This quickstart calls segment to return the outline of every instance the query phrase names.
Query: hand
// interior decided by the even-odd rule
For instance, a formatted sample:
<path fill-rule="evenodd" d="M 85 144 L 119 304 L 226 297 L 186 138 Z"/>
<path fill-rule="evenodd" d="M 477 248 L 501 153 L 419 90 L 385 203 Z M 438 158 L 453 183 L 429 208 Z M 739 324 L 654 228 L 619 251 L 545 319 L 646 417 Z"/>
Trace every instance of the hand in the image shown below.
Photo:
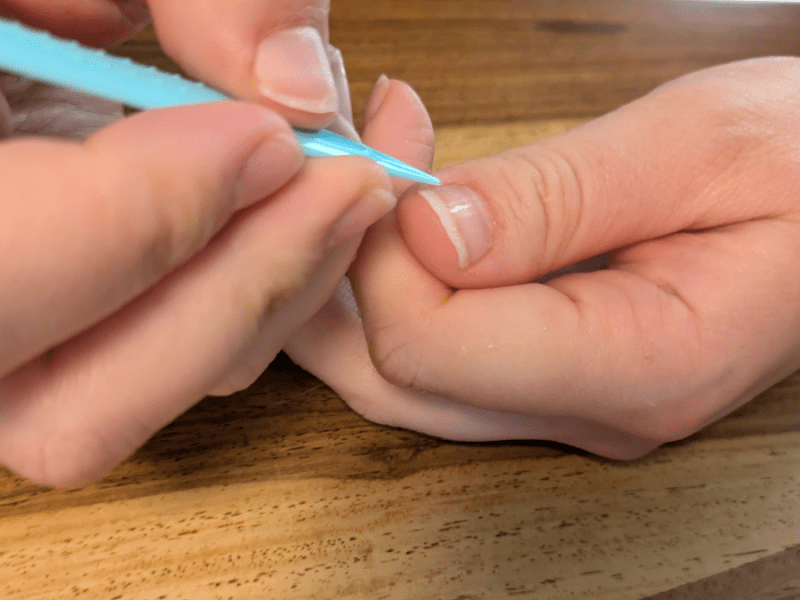
<path fill-rule="evenodd" d="M 317 311 L 335 289 L 355 255 L 363 230 L 395 205 L 388 177 L 372 160 L 346 157 L 305 161 L 289 123 L 272 110 L 255 104 L 228 102 L 143 113 L 105 127 L 82 142 L 30 136 L 0 142 L 0 404 L 0 463 L 38 482 L 64 486 L 80 485 L 98 478 L 159 429 L 206 394 L 234 391 L 250 384 L 277 353 L 291 332 Z M 100 121 L 114 121 L 120 116 L 105 103 L 93 103 L 85 109 L 51 110 L 64 93 L 5 77 L 10 102 L 0 102 L 0 131 L 69 135 L 93 119 L 83 118 L 99 107 L 109 114 Z"/>
<path fill-rule="evenodd" d="M 109 46 L 119 42 L 140 30 L 152 19 L 162 47 L 188 74 L 238 99 L 257 103 L 275 110 L 296 126 L 319 128 L 332 125 L 342 133 L 355 134 L 347 119 L 350 114 L 349 96 L 341 54 L 328 43 L 329 0 L 203 0 L 189 3 L 183 0 L 6 0 L 0 4 L 0 15 L 19 19 L 31 25 L 47 29 L 58 35 L 98 46 Z"/>
<path fill-rule="evenodd" d="M 351 273 L 377 375 L 366 359 L 366 344 L 352 316 L 334 302 L 294 337 L 290 346 L 297 361 L 329 383 L 358 411 L 379 422 L 459 440 L 548 439 L 618 458 L 636 457 L 664 442 L 687 436 L 738 407 L 797 368 L 800 363 L 800 281 L 796 259 L 800 252 L 800 87 L 800 63 L 795 59 L 761 59 L 705 70 L 680 79 L 623 108 L 551 140 L 444 170 L 442 189 L 410 190 L 398 203 L 397 216 L 386 217 L 369 231 Z M 558 270 L 606 253 L 607 269 L 570 273 Z M 323 362 L 321 356 L 334 343 L 339 350 L 334 361 Z M 417 156 L 417 167 L 429 164 L 430 156 Z M 340 350 L 348 345 L 355 359 Z"/>

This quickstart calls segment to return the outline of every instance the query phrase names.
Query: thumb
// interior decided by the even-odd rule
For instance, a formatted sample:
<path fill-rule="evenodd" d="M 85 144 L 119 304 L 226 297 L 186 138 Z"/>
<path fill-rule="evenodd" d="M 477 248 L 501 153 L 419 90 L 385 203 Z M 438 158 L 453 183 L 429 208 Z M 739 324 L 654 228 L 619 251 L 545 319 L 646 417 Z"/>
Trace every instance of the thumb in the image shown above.
<path fill-rule="evenodd" d="M 328 45 L 328 0 L 241 0 L 233 3 L 223 0 L 202 0 L 192 3 L 190 10 L 184 0 L 147 0 L 163 49 L 190 74 L 239 99 L 263 104 L 279 112 L 296 126 L 316 128 L 328 125 L 340 109 L 348 113 L 349 101 L 344 92 L 344 72 L 339 53 Z"/>
<path fill-rule="evenodd" d="M 451 287 L 491 287 L 530 282 L 559 269 L 612 250 L 679 231 L 716 227 L 788 211 L 793 200 L 785 178 L 769 174 L 797 172 L 786 146 L 800 128 L 798 95 L 781 92 L 800 75 L 799 63 L 789 59 L 764 59 L 731 64 L 698 72 L 661 87 L 649 95 L 610 114 L 544 142 L 455 166 L 441 173 L 441 188 L 414 188 L 398 204 L 398 226 L 409 249 L 426 268 Z M 753 193 L 753 181 L 759 182 L 758 194 Z M 764 90 L 776 90 L 780 99 Z"/>

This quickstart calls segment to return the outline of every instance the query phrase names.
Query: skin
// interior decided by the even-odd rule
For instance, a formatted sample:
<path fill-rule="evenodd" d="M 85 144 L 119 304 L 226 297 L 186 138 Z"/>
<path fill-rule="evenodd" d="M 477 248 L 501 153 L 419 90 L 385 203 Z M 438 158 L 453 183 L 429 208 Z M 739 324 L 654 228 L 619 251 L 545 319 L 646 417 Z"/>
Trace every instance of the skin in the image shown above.
<path fill-rule="evenodd" d="M 685 76 L 612 113 L 551 140 L 449 168 L 438 174 L 443 183 L 469 187 L 482 199 L 490 220 L 491 248 L 471 266 L 460 268 L 455 250 L 438 219 L 417 188 L 406 189 L 396 210 L 369 230 L 350 273 L 363 324 L 339 295 L 292 338 L 287 347 L 294 360 L 327 382 L 358 411 L 371 420 L 456 440 L 541 439 L 558 441 L 611 457 L 633 459 L 665 442 L 683 438 L 737 408 L 800 366 L 800 287 L 795 259 L 800 251 L 800 61 L 777 58 L 734 63 Z M 418 118 L 402 146 L 380 136 L 380 117 L 369 124 L 373 143 L 423 169 L 431 164 L 431 134 L 419 105 L 396 89 L 386 100 L 396 113 L 416 111 Z M 604 253 L 609 268 L 584 272 L 554 271 Z"/>
<path fill-rule="evenodd" d="M 67 140 L 71 123 L 43 116 L 42 102 L 26 102 L 26 93 L 48 98 L 38 87 L 24 88 L 12 77 L 1 82 L 17 90 L 0 104 L 0 131 L 11 136 L 0 143 L 0 289 L 0 463 L 39 483 L 71 487 L 85 484 L 102 476 L 168 422 L 209 393 L 225 393 L 248 386 L 279 351 L 293 330 L 313 315 L 332 294 L 353 259 L 363 231 L 395 205 L 389 178 L 372 160 L 346 157 L 305 161 L 289 125 L 333 123 L 337 114 L 310 114 L 277 105 L 260 95 L 250 65 L 263 37 L 298 24 L 325 26 L 323 2 L 198 2 L 186 19 L 177 0 L 154 0 L 148 4 L 161 39 L 186 70 L 249 102 L 228 102 L 147 112 L 114 122 L 83 140 Z M 0 12 L 82 41 L 101 44 L 119 40 L 143 27 L 148 13 L 118 10 L 121 4 L 104 0 L 16 1 L 1 3 Z M 25 122 L 25 137 L 14 137 L 13 117 L 32 110 Z"/>
<path fill-rule="evenodd" d="M 177 62 L 187 74 L 239 100 L 254 102 L 277 111 L 295 126 L 313 128 L 329 127 L 333 123 L 351 133 L 355 133 L 347 123 L 349 114 L 349 99 L 340 52 L 328 44 L 329 0 L 239 0 L 233 4 L 219 0 L 195 0 L 188 15 L 185 0 L 13 0 L 1 0 L 0 16 L 14 18 L 36 27 L 46 29 L 59 36 L 75 39 L 83 43 L 103 47 L 114 45 L 139 32 L 152 21 L 160 43 L 165 52 Z M 261 42 L 284 31 L 305 25 L 318 31 L 331 66 L 341 111 L 312 112 L 298 109 L 276 102 L 264 94 L 257 75 L 256 63 Z M 295 79 L 301 93 L 303 77 L 297 75 L 303 65 L 294 65 L 285 69 L 284 76 Z"/>
<path fill-rule="evenodd" d="M 614 113 L 546 142 L 454 167 L 440 174 L 443 183 L 467 186 L 480 196 L 490 217 L 492 247 L 472 265 L 462 269 L 441 224 L 417 190 L 387 177 L 369 161 L 347 158 L 305 162 L 288 140 L 290 124 L 312 126 L 345 120 L 334 114 L 307 114 L 263 98 L 252 71 L 259 41 L 288 25 L 324 26 L 326 4 L 243 2 L 221 8 L 205 0 L 184 24 L 177 0 L 154 0 L 148 4 L 163 44 L 189 73 L 249 102 L 155 111 L 111 125 L 81 143 L 36 139 L 0 143 L 3 190 L 0 222 L 13 223 L 0 238 L 0 277 L 4 291 L 0 323 L 0 462 L 37 482 L 76 486 L 99 478 L 157 430 L 207 393 L 228 393 L 249 385 L 283 345 L 295 361 L 324 379 L 366 418 L 459 440 L 550 439 L 618 458 L 632 458 L 717 420 L 796 368 L 800 358 L 800 284 L 792 275 L 798 250 L 798 63 L 791 59 L 754 61 L 719 67 L 678 80 Z M 364 141 L 421 168 L 430 167 L 434 137 L 428 116 L 414 92 L 399 82 L 380 81 L 367 111 Z M 3 13 L 97 45 L 119 41 L 145 22 L 110 0 L 48 5 L 20 0 L 1 4 Z M 389 210 L 389 187 L 404 195 L 397 212 L 380 220 L 364 238 L 351 273 L 360 319 L 345 288 L 325 303 L 355 256 L 363 230 Z M 609 269 L 567 275 L 558 270 L 601 253 L 608 256 Z M 9 135 L 12 107 L 0 102 L 1 131 Z M 247 168 L 265 143 L 269 159 Z"/>

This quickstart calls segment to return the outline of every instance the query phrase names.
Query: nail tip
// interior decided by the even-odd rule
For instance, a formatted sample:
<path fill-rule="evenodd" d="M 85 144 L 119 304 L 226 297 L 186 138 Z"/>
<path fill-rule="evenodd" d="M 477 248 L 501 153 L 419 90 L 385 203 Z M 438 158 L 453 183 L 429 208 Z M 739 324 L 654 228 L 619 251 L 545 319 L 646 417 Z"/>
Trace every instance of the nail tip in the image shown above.
<path fill-rule="evenodd" d="M 266 99 L 289 108 L 315 114 L 334 114 L 339 110 L 339 104 L 334 75 L 319 32 L 311 26 L 302 26 L 274 33 L 263 40 L 259 47 L 254 68 L 260 94 Z"/>
<path fill-rule="evenodd" d="M 451 185 L 439 188 L 420 190 L 420 194 L 434 210 L 457 253 L 459 266 L 462 270 L 478 262 L 492 247 L 492 227 L 486 207 L 480 197 L 472 190 L 465 186 Z"/>
<path fill-rule="evenodd" d="M 338 98 L 335 96 L 325 98 L 318 100 L 313 100 L 279 93 L 272 90 L 262 82 L 259 88 L 261 95 L 267 100 L 288 108 L 299 111 L 318 115 L 331 114 L 335 114 L 338 110 Z"/>

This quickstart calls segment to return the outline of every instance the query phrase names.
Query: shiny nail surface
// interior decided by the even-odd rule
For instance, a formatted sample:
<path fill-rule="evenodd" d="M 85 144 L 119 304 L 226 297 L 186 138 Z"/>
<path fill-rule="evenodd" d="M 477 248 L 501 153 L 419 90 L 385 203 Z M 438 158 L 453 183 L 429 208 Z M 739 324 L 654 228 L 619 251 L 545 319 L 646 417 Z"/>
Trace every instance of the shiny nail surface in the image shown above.
<path fill-rule="evenodd" d="M 258 48 L 255 69 L 260 91 L 266 98 L 290 108 L 317 114 L 334 113 L 338 108 L 338 98 L 333 73 L 319 32 L 314 27 L 300 27 L 275 32 L 263 40 Z"/>
<path fill-rule="evenodd" d="M 476 262 L 488 252 L 492 243 L 492 225 L 483 201 L 473 190 L 464 186 L 450 185 L 437 188 L 423 189 L 419 192 L 436 214 L 456 251 L 460 268 L 465 269 Z"/>

